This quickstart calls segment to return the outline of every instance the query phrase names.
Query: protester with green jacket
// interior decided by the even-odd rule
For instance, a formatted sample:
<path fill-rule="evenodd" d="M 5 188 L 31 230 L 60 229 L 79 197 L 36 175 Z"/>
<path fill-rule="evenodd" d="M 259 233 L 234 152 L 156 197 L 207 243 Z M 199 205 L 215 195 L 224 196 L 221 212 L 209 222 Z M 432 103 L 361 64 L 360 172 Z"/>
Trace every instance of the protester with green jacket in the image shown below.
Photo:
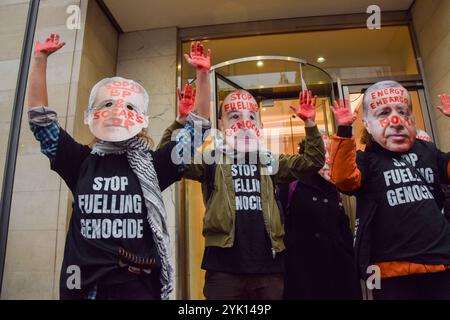
<path fill-rule="evenodd" d="M 315 108 L 316 98 L 306 91 L 300 94 L 300 104 L 292 110 L 305 122 L 306 140 L 305 153 L 301 155 L 274 155 L 263 147 L 263 136 L 257 103 L 251 94 L 243 90 L 239 90 L 230 93 L 224 100 L 219 110 L 219 138 L 215 138 L 212 150 L 204 150 L 202 159 L 196 163 L 187 164 L 183 177 L 201 182 L 206 210 L 204 217 L 203 234 L 205 238 L 205 249 L 201 268 L 206 270 L 204 294 L 207 299 L 281 299 L 283 295 L 284 249 L 284 229 L 282 216 L 278 207 L 273 186 L 280 183 L 288 183 L 307 175 L 316 173 L 323 167 L 325 159 L 324 144 L 315 122 Z M 168 143 L 176 130 L 183 127 L 183 121 L 178 117 L 176 122 L 165 131 L 161 144 Z"/>

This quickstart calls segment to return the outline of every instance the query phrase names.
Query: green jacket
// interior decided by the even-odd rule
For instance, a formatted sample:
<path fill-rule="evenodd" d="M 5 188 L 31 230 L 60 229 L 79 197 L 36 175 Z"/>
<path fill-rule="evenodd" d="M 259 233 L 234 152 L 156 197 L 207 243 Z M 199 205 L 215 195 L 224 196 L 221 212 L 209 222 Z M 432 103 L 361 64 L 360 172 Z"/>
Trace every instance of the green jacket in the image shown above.
<path fill-rule="evenodd" d="M 315 173 L 323 167 L 325 159 L 325 150 L 321 135 L 316 126 L 306 129 L 306 142 L 304 155 L 279 155 L 279 168 L 273 179 L 268 175 L 260 175 L 261 199 L 265 226 L 272 244 L 272 249 L 276 252 L 282 252 L 285 248 L 283 240 L 284 234 L 284 229 L 274 193 L 274 184 L 288 183 L 307 175 Z M 230 164 L 223 163 L 216 165 L 214 184 L 214 188 L 208 200 L 204 198 L 206 211 L 204 216 L 203 231 L 206 246 L 232 247 L 234 242 L 235 216 L 236 207 L 234 190 Z M 207 185 L 205 176 L 207 164 L 188 164 L 182 177 L 201 182 L 204 196 Z M 170 141 L 174 130 L 183 128 L 175 121 L 164 133 L 158 148 Z"/>

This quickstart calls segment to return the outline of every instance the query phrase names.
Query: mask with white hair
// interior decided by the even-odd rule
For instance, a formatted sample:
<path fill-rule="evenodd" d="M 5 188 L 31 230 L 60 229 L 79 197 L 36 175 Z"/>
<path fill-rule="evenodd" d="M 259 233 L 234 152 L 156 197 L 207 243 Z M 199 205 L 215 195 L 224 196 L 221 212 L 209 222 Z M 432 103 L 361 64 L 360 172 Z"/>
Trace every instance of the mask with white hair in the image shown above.
<path fill-rule="evenodd" d="M 89 126 L 90 130 L 95 137 L 103 141 L 115 142 L 127 140 L 135 136 L 148 126 L 148 105 L 149 99 L 148 94 L 144 88 L 138 83 L 132 80 L 119 77 L 106 78 L 98 82 L 91 91 L 88 109 L 85 115 L 85 123 Z"/>

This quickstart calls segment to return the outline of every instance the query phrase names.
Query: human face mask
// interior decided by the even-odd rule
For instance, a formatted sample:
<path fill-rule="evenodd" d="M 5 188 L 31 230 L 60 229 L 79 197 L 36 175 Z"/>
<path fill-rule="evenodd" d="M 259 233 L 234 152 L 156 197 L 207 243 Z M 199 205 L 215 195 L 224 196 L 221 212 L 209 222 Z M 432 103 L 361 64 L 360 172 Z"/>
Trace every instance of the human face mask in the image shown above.
<path fill-rule="evenodd" d="M 226 144 L 240 152 L 253 152 L 257 150 L 262 134 L 259 118 L 258 106 L 255 100 L 251 94 L 243 90 L 239 90 L 228 95 L 225 99 L 222 106 L 222 128 L 225 135 Z"/>
<path fill-rule="evenodd" d="M 368 93 L 367 106 L 367 110 L 364 119 L 364 123 L 367 130 L 375 141 L 384 148 L 393 152 L 405 152 L 411 149 L 415 141 L 416 133 L 415 121 L 410 106 L 409 94 L 405 88 L 390 87 L 376 90 Z"/>
<path fill-rule="evenodd" d="M 96 91 L 91 94 L 95 94 L 95 99 L 87 112 L 85 116 L 85 121 L 94 136 L 103 141 L 115 142 L 128 140 L 138 134 L 144 128 L 148 128 L 148 119 L 146 115 L 146 98 L 144 89 L 138 84 L 130 80 L 119 78 L 112 78 L 111 81 L 107 81 L 100 86 Z"/>

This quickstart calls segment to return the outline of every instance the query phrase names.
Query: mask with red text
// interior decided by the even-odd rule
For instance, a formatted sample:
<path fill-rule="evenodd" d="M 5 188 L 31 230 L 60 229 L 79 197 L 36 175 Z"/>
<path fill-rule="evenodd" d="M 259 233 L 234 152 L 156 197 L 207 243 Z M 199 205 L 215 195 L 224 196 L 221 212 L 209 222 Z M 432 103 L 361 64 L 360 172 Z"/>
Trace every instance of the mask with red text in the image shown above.
<path fill-rule="evenodd" d="M 95 137 L 104 141 L 115 142 L 127 140 L 135 136 L 148 126 L 147 108 L 148 106 L 148 95 L 143 87 L 139 84 L 131 80 L 116 77 L 102 80 L 92 89 L 88 111 L 85 113 L 85 123 L 89 125 L 90 130 Z"/>
<path fill-rule="evenodd" d="M 221 119 L 222 123 L 222 129 L 225 136 L 226 145 L 240 152 L 253 152 L 257 150 L 262 140 L 262 132 L 259 117 L 259 110 L 258 105 L 253 96 L 245 90 L 241 90 L 230 93 L 224 100 L 222 106 L 222 115 Z"/>
<path fill-rule="evenodd" d="M 366 92 L 365 103 L 364 125 L 374 141 L 387 150 L 394 152 L 405 152 L 411 149 L 416 139 L 416 133 L 415 120 L 412 114 L 410 97 L 407 90 L 402 87 L 388 87 Z"/>

